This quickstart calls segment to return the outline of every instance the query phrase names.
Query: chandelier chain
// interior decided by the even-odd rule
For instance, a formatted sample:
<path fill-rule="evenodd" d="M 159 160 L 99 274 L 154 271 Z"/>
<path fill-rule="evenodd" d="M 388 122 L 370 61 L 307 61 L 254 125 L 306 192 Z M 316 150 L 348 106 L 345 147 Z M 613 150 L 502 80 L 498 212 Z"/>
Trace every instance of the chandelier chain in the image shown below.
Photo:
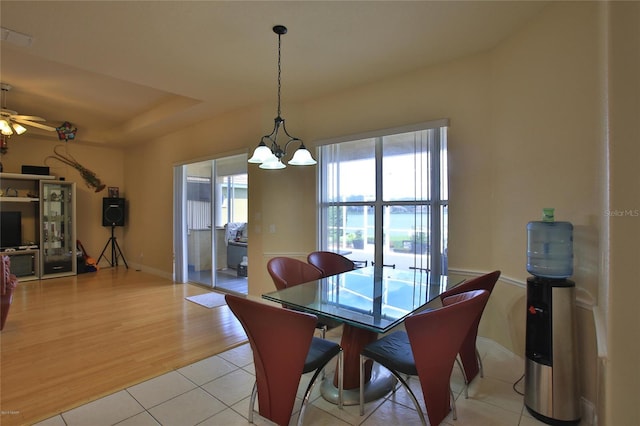
<path fill-rule="evenodd" d="M 281 118 L 281 34 L 278 34 L 278 64 L 277 91 L 277 116 Z"/>

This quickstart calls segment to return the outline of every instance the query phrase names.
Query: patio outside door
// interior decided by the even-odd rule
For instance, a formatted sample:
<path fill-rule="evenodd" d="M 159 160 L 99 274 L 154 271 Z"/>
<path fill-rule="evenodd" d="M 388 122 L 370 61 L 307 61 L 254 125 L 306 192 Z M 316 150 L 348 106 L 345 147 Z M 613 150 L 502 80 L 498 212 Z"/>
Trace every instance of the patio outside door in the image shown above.
<path fill-rule="evenodd" d="M 204 161 L 181 166 L 176 171 L 176 197 L 180 197 L 180 202 L 176 202 L 176 234 L 176 269 L 178 281 L 187 281 L 226 291 L 243 294 L 247 294 L 248 290 L 246 274 L 242 277 L 242 271 L 238 272 L 235 257 L 232 269 L 228 261 L 230 232 L 233 228 L 234 245 L 231 257 L 246 254 L 247 245 L 245 233 L 236 238 L 237 228 L 247 223 L 247 193 L 246 154 L 220 159 Z M 244 239 L 244 245 L 239 243 Z"/>

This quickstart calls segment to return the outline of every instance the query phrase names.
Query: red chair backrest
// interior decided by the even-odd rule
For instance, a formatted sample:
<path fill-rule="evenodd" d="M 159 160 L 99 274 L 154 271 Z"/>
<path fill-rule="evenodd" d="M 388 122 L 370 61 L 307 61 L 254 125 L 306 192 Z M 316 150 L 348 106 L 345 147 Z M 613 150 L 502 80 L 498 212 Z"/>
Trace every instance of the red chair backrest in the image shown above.
<path fill-rule="evenodd" d="M 322 278 L 322 271 L 312 265 L 294 258 L 284 257 L 276 257 L 269 260 L 267 264 L 267 269 L 277 289 L 281 290 L 285 288 Z"/>
<path fill-rule="evenodd" d="M 0 286 L 0 291 L 1 295 L 11 294 L 13 290 L 18 284 L 18 280 L 16 276 L 10 272 L 10 256 L 2 255 L 1 257 Z"/>
<path fill-rule="evenodd" d="M 491 293 L 495 285 L 501 274 L 501 271 L 497 270 L 492 272 L 491 272 L 464 282 L 455 287 L 444 292 L 440 295 L 440 299 L 443 300 L 449 296 L 474 290 L 484 289 Z"/>
<path fill-rule="evenodd" d="M 348 271 L 355 269 L 355 265 L 354 262 L 344 256 L 333 252 L 323 251 L 317 251 L 310 253 L 307 257 L 307 262 L 320 269 L 325 277 Z"/>
<path fill-rule="evenodd" d="M 259 410 L 260 415 L 280 425 L 289 425 L 303 368 L 311 343 L 317 320 L 314 315 L 280 308 L 237 296 L 226 294 L 225 298 L 228 306 L 241 323 L 249 340 L 253 353 L 256 376 Z"/>
<path fill-rule="evenodd" d="M 431 425 L 439 425 L 450 411 L 449 387 L 452 368 L 461 345 L 472 324 L 488 300 L 489 294 L 485 289 L 470 292 L 457 294 L 445 299 L 443 308 L 441 308 L 412 315 L 405 320 L 405 326 L 410 342 L 423 392 L 427 414 Z"/>
<path fill-rule="evenodd" d="M 479 373 L 479 369 L 476 352 L 476 341 L 480 322 L 486 303 L 485 303 L 468 332 L 467 336 L 462 344 L 459 352 L 465 374 L 467 380 L 470 381 Z M 441 294 L 441 299 L 443 302 L 449 297 L 462 293 L 475 290 L 486 290 L 491 294 L 501 273 L 500 271 L 495 271 L 464 282 L 461 284 Z"/>

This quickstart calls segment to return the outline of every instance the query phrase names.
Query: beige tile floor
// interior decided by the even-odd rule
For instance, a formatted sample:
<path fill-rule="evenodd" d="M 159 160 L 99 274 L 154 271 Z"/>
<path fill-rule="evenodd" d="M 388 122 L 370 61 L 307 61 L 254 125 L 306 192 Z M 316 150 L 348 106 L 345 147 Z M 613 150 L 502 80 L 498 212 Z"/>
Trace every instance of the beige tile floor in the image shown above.
<path fill-rule="evenodd" d="M 249 399 L 254 379 L 254 369 L 251 348 L 246 344 L 228 351 L 128 388 L 53 417 L 37 424 L 39 426 L 97 426 L 108 425 L 131 426 L 161 425 L 246 426 Z M 456 426 L 483 426 L 488 425 L 525 426 L 544 425 L 529 415 L 523 404 L 523 397 L 513 390 L 513 384 L 522 376 L 524 360 L 489 340 L 479 338 L 478 345 L 483 361 L 485 376 L 474 380 L 469 389 L 468 400 L 464 395 L 461 375 L 455 366 L 452 381 L 452 388 L 456 397 L 457 421 L 448 416 L 442 424 Z M 361 417 L 357 406 L 348 406 L 341 410 L 324 400 L 319 393 L 319 386 L 315 386 L 312 404 L 307 408 L 304 425 L 361 425 L 365 426 L 420 425 L 419 418 L 405 391 L 401 389 L 385 398 L 366 405 L 365 415 Z M 302 395 L 311 374 L 301 380 L 298 402 L 290 423 L 295 425 Z M 254 420 L 257 425 L 273 424 L 256 414 Z M 419 401 L 422 397 L 417 380 L 411 379 Z M 335 332 L 329 338 L 339 340 L 339 333 Z M 515 388 L 522 392 L 521 381 Z"/>

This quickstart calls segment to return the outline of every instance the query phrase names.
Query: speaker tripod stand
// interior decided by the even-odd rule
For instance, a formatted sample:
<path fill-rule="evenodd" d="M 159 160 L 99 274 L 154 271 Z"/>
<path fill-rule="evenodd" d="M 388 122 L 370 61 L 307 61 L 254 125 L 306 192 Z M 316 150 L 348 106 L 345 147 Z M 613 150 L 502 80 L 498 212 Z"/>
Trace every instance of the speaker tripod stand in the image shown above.
<path fill-rule="evenodd" d="M 121 257 L 127 269 L 128 269 L 128 265 L 114 234 L 115 229 L 115 225 L 111 225 L 111 236 L 105 245 L 99 258 L 97 262 L 98 265 L 103 256 L 107 262 L 112 266 L 118 266 L 118 257 Z M 105 254 L 106 249 L 109 245 L 111 245 L 111 259 L 110 263 Z"/>

